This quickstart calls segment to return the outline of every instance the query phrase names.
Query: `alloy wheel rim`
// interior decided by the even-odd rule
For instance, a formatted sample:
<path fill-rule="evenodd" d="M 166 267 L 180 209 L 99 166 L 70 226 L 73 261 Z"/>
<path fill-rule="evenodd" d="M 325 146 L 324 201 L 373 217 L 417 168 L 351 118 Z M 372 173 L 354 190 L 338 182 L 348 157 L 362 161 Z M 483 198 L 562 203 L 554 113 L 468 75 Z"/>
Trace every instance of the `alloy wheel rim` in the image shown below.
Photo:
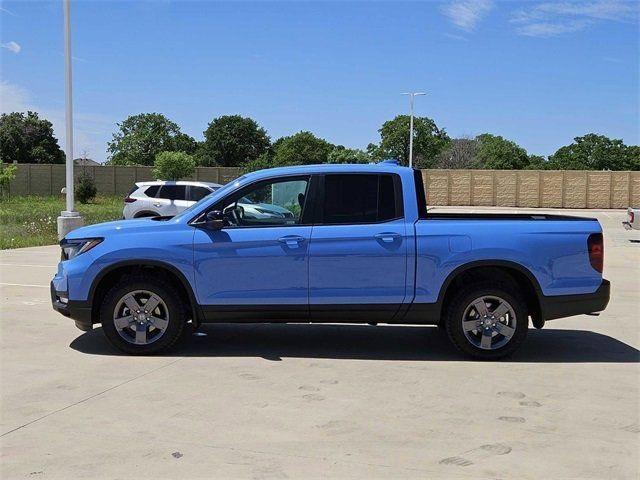
<path fill-rule="evenodd" d="M 462 328 L 465 336 L 472 345 L 483 350 L 496 350 L 506 345 L 516 332 L 517 320 L 513 307 L 505 300 L 496 296 L 481 296 L 469 303 L 462 316 Z"/>
<path fill-rule="evenodd" d="M 147 345 L 155 342 L 163 336 L 169 324 L 169 313 L 166 304 L 158 294 L 147 290 L 137 290 L 124 294 L 116 304 L 113 315 L 114 326 L 121 337 L 129 343 L 137 345 Z"/>

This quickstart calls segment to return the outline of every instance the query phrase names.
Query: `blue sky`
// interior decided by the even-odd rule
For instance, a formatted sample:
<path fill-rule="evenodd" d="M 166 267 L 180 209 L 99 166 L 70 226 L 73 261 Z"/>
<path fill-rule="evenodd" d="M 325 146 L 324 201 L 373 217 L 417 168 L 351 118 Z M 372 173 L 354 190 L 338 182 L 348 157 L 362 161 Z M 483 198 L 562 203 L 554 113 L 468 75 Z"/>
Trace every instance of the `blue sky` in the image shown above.
<path fill-rule="evenodd" d="M 208 122 L 217 116 L 237 113 L 255 118 L 274 139 L 306 129 L 334 143 L 362 148 L 379 138 L 377 130 L 384 121 L 408 110 L 408 100 L 399 93 L 412 90 L 429 92 L 417 100 L 416 114 L 432 117 L 453 136 L 472 136 L 485 132 L 502 135 L 523 145 L 530 153 L 547 155 L 579 135 L 594 131 L 635 144 L 640 143 L 639 111 L 640 3 L 605 0 L 582 2 L 498 2 L 487 0 L 436 2 L 190 2 L 186 1 L 100 2 L 75 0 L 72 5 L 74 72 L 75 152 L 102 161 L 107 158 L 106 145 L 117 123 L 131 114 L 153 111 L 163 113 L 200 141 Z M 34 109 L 53 122 L 59 140 L 64 142 L 63 23 L 61 2 L 3 1 L 0 5 L 0 94 L 2 111 Z"/>

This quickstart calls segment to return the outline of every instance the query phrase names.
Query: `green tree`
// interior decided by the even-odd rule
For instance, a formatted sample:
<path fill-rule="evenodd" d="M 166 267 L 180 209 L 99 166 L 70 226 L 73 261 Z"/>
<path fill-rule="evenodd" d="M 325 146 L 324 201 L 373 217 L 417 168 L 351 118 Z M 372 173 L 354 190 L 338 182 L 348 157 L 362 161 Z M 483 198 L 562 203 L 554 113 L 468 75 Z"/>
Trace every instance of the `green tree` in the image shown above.
<path fill-rule="evenodd" d="M 196 163 L 193 157 L 187 153 L 174 151 L 166 151 L 157 154 L 154 163 L 153 175 L 158 179 L 167 180 L 179 180 L 193 174 L 196 167 Z"/>
<path fill-rule="evenodd" d="M 591 133 L 580 137 L 575 137 L 573 143 L 557 150 L 549 159 L 551 166 L 556 169 L 579 170 L 640 170 L 640 161 L 637 146 L 626 146 L 621 139 L 611 139 L 605 136 Z"/>
<path fill-rule="evenodd" d="M 335 148 L 332 144 L 323 139 L 319 138 L 307 131 L 301 131 L 291 136 L 279 138 L 273 145 L 273 164 L 277 166 L 292 165 L 306 165 L 327 163 L 331 152 Z"/>
<path fill-rule="evenodd" d="M 369 154 L 359 149 L 352 149 L 340 145 L 334 147 L 330 152 L 327 159 L 328 163 L 341 164 L 347 164 L 351 163 L 358 164 L 370 163 L 372 160 Z"/>
<path fill-rule="evenodd" d="M 4 195 L 8 190 L 9 185 L 14 178 L 15 178 L 17 167 L 16 165 L 11 165 L 0 163 L 0 194 Z"/>
<path fill-rule="evenodd" d="M 270 139 L 265 130 L 252 119 L 238 115 L 226 115 L 214 119 L 204 132 L 205 139 L 197 155 L 202 165 L 240 166 L 244 163 L 253 161 L 268 151 L 270 144 Z"/>
<path fill-rule="evenodd" d="M 195 152 L 197 144 L 193 138 L 181 132 L 177 124 L 171 121 L 162 114 L 154 113 L 145 113 L 130 116 L 121 123 L 117 124 L 118 130 L 113 136 L 112 141 L 108 143 L 108 150 L 110 154 L 110 165 L 153 165 L 157 154 L 164 151 L 180 151 L 190 154 Z"/>
<path fill-rule="evenodd" d="M 506 140 L 505 138 L 486 133 L 477 136 L 476 139 L 478 144 L 476 153 L 480 166 L 487 169 L 525 169 L 529 163 L 529 157 L 527 151 L 512 141 Z"/>
<path fill-rule="evenodd" d="M 450 139 L 444 129 L 437 126 L 433 120 L 427 117 L 414 117 L 414 139 L 413 143 L 414 165 L 419 168 L 430 168 L 435 164 L 437 156 L 449 145 Z M 397 158 L 403 166 L 409 164 L 409 135 L 410 117 L 406 115 L 398 115 L 392 120 L 385 122 L 379 130 L 381 140 L 379 146 L 369 145 L 368 151 L 374 159 L 379 160 L 383 158 Z"/>
<path fill-rule="evenodd" d="M 533 155 L 529 155 L 528 162 L 527 166 L 524 168 L 531 170 L 541 170 L 550 169 L 551 167 L 548 161 L 542 156 L 531 154 Z"/>
<path fill-rule="evenodd" d="M 17 112 L 0 115 L 0 161 L 6 163 L 38 163 L 45 164 L 64 163 L 65 156 L 58 144 L 58 140 L 54 137 L 52 123 L 45 119 L 40 119 L 36 112 L 29 111 L 25 114 Z"/>
<path fill-rule="evenodd" d="M 82 173 L 75 183 L 75 195 L 79 202 L 83 204 L 86 204 L 93 200 L 97 194 L 97 187 L 93 178 L 89 174 Z"/>

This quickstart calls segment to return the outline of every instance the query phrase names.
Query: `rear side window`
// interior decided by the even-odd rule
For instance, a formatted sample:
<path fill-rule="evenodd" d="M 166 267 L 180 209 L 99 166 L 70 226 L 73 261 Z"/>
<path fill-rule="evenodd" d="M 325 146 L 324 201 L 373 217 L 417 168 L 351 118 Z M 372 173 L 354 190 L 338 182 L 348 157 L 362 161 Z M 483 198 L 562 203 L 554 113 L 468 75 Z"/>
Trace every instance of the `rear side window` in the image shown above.
<path fill-rule="evenodd" d="M 389 174 L 373 175 L 353 174 L 337 175 L 326 175 L 324 185 L 324 199 L 322 207 L 322 224 L 358 224 L 383 222 L 402 217 L 402 210 L 400 198 L 399 183 L 394 181 L 394 176 Z"/>
<path fill-rule="evenodd" d="M 159 193 L 155 198 L 159 198 L 171 200 L 186 200 L 186 185 L 162 185 Z"/>
<path fill-rule="evenodd" d="M 160 185 L 154 185 L 146 188 L 144 192 L 147 197 L 153 198 L 157 197 L 158 192 L 160 188 Z"/>
<path fill-rule="evenodd" d="M 198 201 L 210 194 L 212 191 L 204 187 L 198 186 L 191 186 L 189 190 L 189 196 L 188 200 L 193 201 Z"/>

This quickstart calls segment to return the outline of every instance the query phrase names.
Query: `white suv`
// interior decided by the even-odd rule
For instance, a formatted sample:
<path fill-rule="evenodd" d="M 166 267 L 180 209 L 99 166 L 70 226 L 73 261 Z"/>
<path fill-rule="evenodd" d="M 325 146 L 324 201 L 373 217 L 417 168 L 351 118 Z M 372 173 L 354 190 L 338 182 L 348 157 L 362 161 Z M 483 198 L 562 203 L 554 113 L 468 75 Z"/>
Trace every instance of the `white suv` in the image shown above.
<path fill-rule="evenodd" d="M 220 188 L 220 184 L 205 182 L 183 181 L 150 181 L 148 182 L 137 182 L 135 187 L 124 200 L 123 219 L 157 216 L 175 216 L 196 202 Z"/>

